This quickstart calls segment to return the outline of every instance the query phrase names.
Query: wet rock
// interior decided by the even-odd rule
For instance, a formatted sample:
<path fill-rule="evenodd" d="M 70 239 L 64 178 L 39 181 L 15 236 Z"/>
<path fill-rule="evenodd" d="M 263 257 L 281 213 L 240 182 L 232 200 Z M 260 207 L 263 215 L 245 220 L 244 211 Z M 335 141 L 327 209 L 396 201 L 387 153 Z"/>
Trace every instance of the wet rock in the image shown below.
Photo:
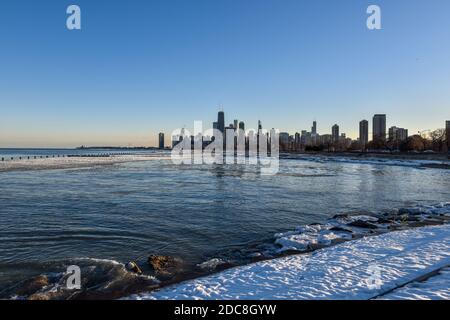
<path fill-rule="evenodd" d="M 409 222 L 414 222 L 421 221 L 421 218 L 417 216 L 408 216 L 404 219 Z"/>
<path fill-rule="evenodd" d="M 251 262 L 256 262 L 263 261 L 271 258 L 269 257 L 264 254 L 260 252 L 254 252 L 248 255 L 248 258 L 249 256 Z"/>
<path fill-rule="evenodd" d="M 378 221 L 378 223 L 384 224 L 388 224 L 392 223 L 395 219 L 395 218 L 388 216 L 384 216 L 386 217 L 380 217 Z"/>
<path fill-rule="evenodd" d="M 221 271 L 232 268 L 237 266 L 237 265 L 230 262 L 225 262 L 221 264 L 216 267 L 215 271 Z"/>
<path fill-rule="evenodd" d="M 237 266 L 237 265 L 231 262 L 216 258 L 214 258 L 197 265 L 198 269 L 202 271 L 212 272 L 213 271 L 221 271 Z"/>
<path fill-rule="evenodd" d="M 401 215 L 420 215 L 422 214 L 422 210 L 419 208 L 400 208 L 398 212 Z"/>
<path fill-rule="evenodd" d="M 422 221 L 413 222 L 408 225 L 410 227 L 419 227 L 430 226 L 441 225 L 445 223 L 444 221 L 437 219 L 426 219 Z"/>
<path fill-rule="evenodd" d="M 330 231 L 339 232 L 347 232 L 351 233 L 352 231 L 349 229 L 338 226 L 335 226 L 329 229 Z"/>
<path fill-rule="evenodd" d="M 150 267 L 158 276 L 162 276 L 164 278 L 170 278 L 183 269 L 183 262 L 181 259 L 168 256 L 156 255 L 151 255 L 148 259 L 148 263 Z"/>
<path fill-rule="evenodd" d="M 141 273 L 142 275 L 142 271 L 139 267 L 136 262 L 132 261 L 131 261 L 126 264 L 126 269 L 129 271 L 140 275 Z"/>
<path fill-rule="evenodd" d="M 43 301 L 50 300 L 50 297 L 46 294 L 41 294 L 37 293 L 39 294 L 34 294 L 29 297 L 28 300 L 39 301 Z"/>
<path fill-rule="evenodd" d="M 349 226 L 361 228 L 368 229 L 377 229 L 378 227 L 378 226 L 372 223 L 366 221 L 360 220 L 356 220 L 346 224 Z"/>
<path fill-rule="evenodd" d="M 212 271 L 217 269 L 218 267 L 219 266 L 227 262 L 217 258 L 213 258 L 197 265 L 200 269 L 205 270 Z"/>
<path fill-rule="evenodd" d="M 16 292 L 17 295 L 22 296 L 29 296 L 35 293 L 50 284 L 48 277 L 44 275 L 40 275 L 40 276 L 35 277 L 25 281 L 20 285 Z"/>
<path fill-rule="evenodd" d="M 339 219 L 343 219 L 348 218 L 349 215 L 347 214 L 337 214 L 333 216 L 332 219 L 336 219 L 335 220 Z"/>
<path fill-rule="evenodd" d="M 401 215 L 408 215 L 409 213 L 409 209 L 407 208 L 402 208 L 398 209 L 398 214 Z"/>

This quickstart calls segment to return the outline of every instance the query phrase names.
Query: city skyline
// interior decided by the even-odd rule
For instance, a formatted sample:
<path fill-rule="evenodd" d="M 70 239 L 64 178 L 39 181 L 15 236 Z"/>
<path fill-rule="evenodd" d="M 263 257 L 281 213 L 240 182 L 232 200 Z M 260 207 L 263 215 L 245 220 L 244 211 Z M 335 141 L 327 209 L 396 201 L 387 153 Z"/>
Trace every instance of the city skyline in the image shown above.
<path fill-rule="evenodd" d="M 372 31 L 366 28 L 368 2 L 324 3 L 320 1 L 262 1 L 250 0 L 231 4 L 225 0 L 201 1 L 191 4 L 176 0 L 169 4 L 162 1 L 142 2 L 137 6 L 130 6 L 120 0 L 109 4 L 83 0 L 77 1 L 82 11 L 82 30 L 69 31 L 66 27 L 66 4 L 21 0 L 4 4 L 0 17 L 0 33 L 3 43 L 0 53 L 0 147 L 71 147 L 89 145 L 158 146 L 158 132 L 169 133 L 198 119 L 210 124 L 210 114 L 215 113 L 217 105 L 222 105 L 229 114 L 239 114 L 239 120 L 249 124 L 258 119 L 268 126 L 293 133 L 308 127 L 317 118 L 317 132 L 328 132 L 334 123 L 339 124 L 340 130 L 355 140 L 359 135 L 358 122 L 374 114 L 384 113 L 389 115 L 387 127 L 408 128 L 410 133 L 443 127 L 442 120 L 449 119 L 450 79 L 449 43 L 441 40 L 449 37 L 450 23 L 445 14 L 450 10 L 449 2 L 397 1 L 376 1 L 383 11 L 383 29 Z"/>
<path fill-rule="evenodd" d="M 372 126 L 369 125 L 369 121 L 364 119 L 359 122 L 359 136 L 356 138 L 351 138 L 344 132 L 340 131 L 339 124 L 334 124 L 331 128 L 331 134 L 328 132 L 318 132 L 317 127 L 318 120 L 314 120 L 312 123 L 311 131 L 303 130 L 298 130 L 294 133 L 281 130 L 269 126 L 264 128 L 260 119 L 257 122 L 257 127 L 248 126 L 246 131 L 246 126 L 244 122 L 232 117 L 233 121 L 227 126 L 227 121 L 225 112 L 222 107 L 217 113 L 217 120 L 212 122 L 212 127 L 202 126 L 204 131 L 212 128 L 219 131 L 225 135 L 225 130 L 230 129 L 235 131 L 242 129 L 246 135 L 256 132 L 263 129 L 269 132 L 273 130 L 278 130 L 280 138 L 280 144 L 292 145 L 294 149 L 301 147 L 303 149 L 307 146 L 323 146 L 335 144 L 342 144 L 342 149 L 350 148 L 353 142 L 358 143 L 358 147 L 363 151 L 370 147 L 375 149 L 394 148 L 398 149 L 402 143 L 406 142 L 408 138 L 417 135 L 422 137 L 425 134 L 437 133 L 439 130 L 443 130 L 445 136 L 448 144 L 450 133 L 450 121 L 446 120 L 443 127 L 414 132 L 409 136 L 409 129 L 399 127 L 395 125 L 387 126 L 387 120 L 388 118 L 386 114 L 374 114 L 372 118 Z M 170 135 L 169 145 L 173 146 L 180 142 L 181 137 L 178 133 L 174 135 Z M 212 137 L 206 136 L 202 133 L 197 136 L 201 136 L 205 143 Z M 177 129 L 181 129 L 182 134 L 187 130 L 192 134 L 193 130 L 188 129 L 185 127 Z M 161 136 L 165 133 L 159 133 L 159 148 L 161 148 Z"/>

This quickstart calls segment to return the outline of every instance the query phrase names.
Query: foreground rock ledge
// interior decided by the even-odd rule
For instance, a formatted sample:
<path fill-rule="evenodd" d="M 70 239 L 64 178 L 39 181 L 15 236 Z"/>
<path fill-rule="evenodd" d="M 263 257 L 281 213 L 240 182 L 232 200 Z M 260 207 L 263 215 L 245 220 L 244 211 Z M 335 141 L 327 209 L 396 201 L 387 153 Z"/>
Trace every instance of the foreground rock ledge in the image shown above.
<path fill-rule="evenodd" d="M 382 298 L 384 294 L 415 281 L 426 275 L 450 266 L 450 225 L 426 227 L 393 232 L 343 243 L 336 246 L 316 251 L 312 253 L 285 257 L 235 268 L 213 275 L 164 288 L 158 291 L 131 296 L 129 299 L 324 299 L 365 299 Z M 450 296 L 450 284 L 444 284 L 439 290 L 443 290 L 441 296 Z"/>

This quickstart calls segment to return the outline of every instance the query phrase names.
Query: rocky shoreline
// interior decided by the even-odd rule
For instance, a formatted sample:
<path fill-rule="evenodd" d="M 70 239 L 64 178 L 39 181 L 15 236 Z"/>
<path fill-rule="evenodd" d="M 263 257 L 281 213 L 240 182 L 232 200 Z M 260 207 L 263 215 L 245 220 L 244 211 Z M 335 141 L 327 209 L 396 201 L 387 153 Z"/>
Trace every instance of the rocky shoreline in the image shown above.
<path fill-rule="evenodd" d="M 286 256 L 308 253 L 317 250 L 333 246 L 340 243 L 400 230 L 406 230 L 419 227 L 441 225 L 450 222 L 450 203 L 443 203 L 433 206 L 418 206 L 410 208 L 402 208 L 379 213 L 348 213 L 338 214 L 322 224 L 313 224 L 301 226 L 291 231 L 277 234 L 270 240 L 216 255 L 195 266 L 189 265 L 180 258 L 154 254 L 148 256 L 147 261 L 130 262 L 125 264 L 113 261 L 90 259 L 96 262 L 95 266 L 87 264 L 83 270 L 89 269 L 89 274 L 82 284 L 83 290 L 75 292 L 65 289 L 64 284 L 68 276 L 64 273 L 58 274 L 42 274 L 26 280 L 5 291 L 0 298 L 13 299 L 46 300 L 51 299 L 115 299 L 145 291 L 150 291 L 188 280 L 205 276 L 228 269 L 261 261 L 270 260 Z M 80 261 L 72 261 L 71 263 L 80 263 Z"/>
<path fill-rule="evenodd" d="M 302 252 L 309 252 L 340 243 L 364 237 L 377 235 L 393 231 L 404 230 L 420 227 L 440 225 L 450 222 L 450 203 L 443 203 L 435 206 L 420 206 L 409 208 L 402 208 L 380 213 L 364 213 L 338 214 L 333 217 L 323 224 L 313 224 L 305 226 L 300 226 L 296 230 L 275 235 L 275 242 L 280 248 L 277 252 L 282 253 L 291 252 L 295 253 Z"/>
<path fill-rule="evenodd" d="M 363 159 L 367 158 L 384 159 L 411 160 L 417 160 L 440 161 L 446 161 L 450 160 L 450 153 L 405 153 L 373 152 L 284 152 L 280 155 L 289 156 L 289 155 L 310 156 L 337 157 L 346 157 Z"/>

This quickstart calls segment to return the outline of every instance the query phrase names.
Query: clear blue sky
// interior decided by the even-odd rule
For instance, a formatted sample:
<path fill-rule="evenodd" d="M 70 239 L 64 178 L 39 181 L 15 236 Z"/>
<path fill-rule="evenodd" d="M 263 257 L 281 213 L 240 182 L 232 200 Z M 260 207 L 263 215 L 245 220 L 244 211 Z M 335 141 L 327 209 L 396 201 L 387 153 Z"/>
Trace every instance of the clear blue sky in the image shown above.
<path fill-rule="evenodd" d="M 311 128 L 311 121 L 317 119 L 319 133 L 329 133 L 333 124 L 338 123 L 349 136 L 356 138 L 359 119 L 371 120 L 373 113 L 387 113 L 389 126 L 395 125 L 409 128 L 411 132 L 442 127 L 450 115 L 450 0 L 401 0 L 389 1 L 342 0 L 162 0 L 156 1 L 54 0 L 1 1 L 0 10 L 0 147 L 108 145 L 155 145 L 158 131 L 169 132 L 184 125 L 192 128 L 194 120 L 203 120 L 209 125 L 215 119 L 219 104 L 223 106 L 228 124 L 236 118 L 255 128 L 260 118 L 264 126 L 292 132 Z M 366 9 L 369 4 L 378 4 L 382 10 L 382 31 L 369 31 L 366 27 Z M 82 12 L 82 31 L 66 30 L 66 7 L 71 4 L 80 5 Z"/>

